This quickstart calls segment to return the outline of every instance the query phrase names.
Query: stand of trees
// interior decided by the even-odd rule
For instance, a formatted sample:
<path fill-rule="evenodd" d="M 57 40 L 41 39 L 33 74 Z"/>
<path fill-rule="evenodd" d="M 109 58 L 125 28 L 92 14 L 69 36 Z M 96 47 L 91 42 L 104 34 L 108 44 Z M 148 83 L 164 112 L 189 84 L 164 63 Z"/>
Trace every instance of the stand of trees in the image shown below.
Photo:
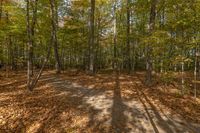
<path fill-rule="evenodd" d="M 56 68 L 57 73 L 67 69 L 73 68 L 82 69 L 93 75 L 101 69 L 118 69 L 130 73 L 139 70 L 146 70 L 146 85 L 152 84 L 152 73 L 163 73 L 171 71 L 182 71 L 182 84 L 184 84 L 184 71 L 189 70 L 194 71 L 194 77 L 195 81 L 200 72 L 199 54 L 200 44 L 200 0 L 190 0 L 186 2 L 182 0 L 90 0 L 48 0 L 44 1 L 36 0 L 27 0 L 23 1 L 11 0 L 0 0 L 0 67 L 4 67 L 9 77 L 9 71 L 27 68 L 28 82 L 29 89 L 33 88 L 31 84 L 35 84 L 37 79 L 42 72 L 38 74 L 34 78 L 34 70 L 46 67 L 51 68 Z"/>

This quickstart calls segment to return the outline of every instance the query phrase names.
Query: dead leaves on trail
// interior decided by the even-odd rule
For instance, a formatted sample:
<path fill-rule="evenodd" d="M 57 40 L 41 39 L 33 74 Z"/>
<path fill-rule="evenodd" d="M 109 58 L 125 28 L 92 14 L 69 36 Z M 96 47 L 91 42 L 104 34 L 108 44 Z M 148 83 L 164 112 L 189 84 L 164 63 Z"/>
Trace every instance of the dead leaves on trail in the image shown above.
<path fill-rule="evenodd" d="M 83 72 L 73 73 L 68 72 L 58 76 L 52 73 L 44 73 L 35 90 L 31 93 L 26 90 L 26 78 L 24 74 L 25 73 L 14 75 L 10 78 L 0 79 L 0 133 L 11 132 L 15 132 L 15 131 L 31 133 L 38 132 L 90 132 L 109 132 L 107 129 L 112 127 L 105 127 L 108 125 L 100 125 L 101 121 L 106 121 L 108 116 L 104 115 L 105 119 L 103 118 L 96 123 L 90 120 L 92 119 L 99 110 L 96 110 L 84 102 L 83 96 L 89 92 L 93 95 L 93 90 L 97 95 L 93 97 L 97 98 L 99 97 L 104 98 L 100 95 L 103 90 L 106 96 L 114 97 L 112 93 L 116 86 L 116 78 L 114 74 L 98 74 L 95 76 L 89 76 Z M 132 76 L 121 74 L 118 79 L 121 93 L 120 97 L 127 102 L 137 98 L 137 93 L 133 87 L 133 83 L 141 84 L 139 89 L 144 90 L 144 92 L 150 99 L 152 103 L 165 106 L 164 109 L 169 110 L 182 115 L 187 119 L 199 123 L 200 121 L 200 103 L 195 101 L 190 97 L 184 97 L 171 93 L 163 91 L 157 88 L 158 86 L 153 89 L 145 89 L 138 80 L 136 76 Z M 68 81 L 78 86 L 76 88 L 66 91 L 68 83 L 64 81 Z M 50 85 L 53 80 L 56 85 Z M 89 101 L 94 103 L 98 104 L 98 101 Z M 82 87 L 88 89 L 81 89 L 78 85 Z M 62 79 L 62 81 L 56 80 L 58 79 Z M 103 131 L 104 127 L 106 131 Z"/>
<path fill-rule="evenodd" d="M 154 89 L 147 89 L 145 90 L 145 94 L 150 97 L 152 101 L 156 101 L 156 104 L 160 105 L 164 105 L 166 108 L 175 113 L 176 113 L 180 114 L 183 118 L 196 123 L 200 123 L 200 103 L 197 101 L 191 96 L 183 96 L 179 94 L 176 93 L 178 92 L 173 93 L 169 91 L 167 92 L 160 89 L 156 89 L 156 88 Z M 166 86 L 165 86 L 167 90 L 172 89 Z"/>

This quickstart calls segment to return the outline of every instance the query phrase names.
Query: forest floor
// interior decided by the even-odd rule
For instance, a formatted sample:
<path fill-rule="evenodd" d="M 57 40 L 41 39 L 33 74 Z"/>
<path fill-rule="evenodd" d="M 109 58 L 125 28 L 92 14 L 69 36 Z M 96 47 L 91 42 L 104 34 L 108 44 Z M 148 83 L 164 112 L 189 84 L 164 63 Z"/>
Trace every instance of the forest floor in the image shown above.
<path fill-rule="evenodd" d="M 25 72 L 18 72 L 18 74 L 12 74 L 9 79 L 0 75 L 0 133 L 8 133 L 12 132 L 21 133 L 34 133 L 38 132 L 59 133 L 113 133 L 123 133 L 127 132 L 136 133 L 200 133 L 200 102 L 199 98 L 196 100 L 190 96 L 182 96 L 176 93 L 174 85 L 166 86 L 158 84 L 150 88 L 143 85 L 144 73 L 141 72 L 131 76 L 131 75 L 110 73 L 106 74 L 98 74 L 94 76 L 89 76 L 81 72 L 66 72 L 60 75 L 56 75 L 53 71 L 45 71 L 34 91 L 30 92 L 26 90 L 26 79 Z"/>

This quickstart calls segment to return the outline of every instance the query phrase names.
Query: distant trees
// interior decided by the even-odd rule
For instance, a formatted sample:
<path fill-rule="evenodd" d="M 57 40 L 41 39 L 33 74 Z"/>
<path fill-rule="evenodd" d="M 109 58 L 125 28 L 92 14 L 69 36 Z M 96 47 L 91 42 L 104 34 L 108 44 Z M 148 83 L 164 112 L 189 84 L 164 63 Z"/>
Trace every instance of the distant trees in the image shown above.
<path fill-rule="evenodd" d="M 46 62 L 46 68 L 55 68 L 57 73 L 60 73 L 62 68 L 67 69 L 73 68 L 87 70 L 92 74 L 102 69 L 114 69 L 118 68 L 122 71 L 130 73 L 136 70 L 146 70 L 146 84 L 149 85 L 153 82 L 153 72 L 163 74 L 172 71 L 182 71 L 182 83 L 184 88 L 186 83 L 185 76 L 185 71 L 190 70 L 194 70 L 194 80 L 198 80 L 200 69 L 199 61 L 195 53 L 200 50 L 200 38 L 199 34 L 200 28 L 200 15 L 198 15 L 200 2 L 196 0 L 187 2 L 176 0 L 152 0 L 148 1 L 144 0 L 92 0 L 88 1 L 82 0 L 75 1 L 55 0 L 42 1 L 36 0 L 32 1 L 28 0 L 24 2 L 10 1 L 0 0 L 0 63 L 6 66 L 6 70 L 13 69 L 28 68 L 28 79 L 36 79 L 33 75 L 33 70 L 41 68 L 43 65 L 48 53 L 49 53 L 49 62 Z M 48 51 L 50 45 L 53 48 Z"/>

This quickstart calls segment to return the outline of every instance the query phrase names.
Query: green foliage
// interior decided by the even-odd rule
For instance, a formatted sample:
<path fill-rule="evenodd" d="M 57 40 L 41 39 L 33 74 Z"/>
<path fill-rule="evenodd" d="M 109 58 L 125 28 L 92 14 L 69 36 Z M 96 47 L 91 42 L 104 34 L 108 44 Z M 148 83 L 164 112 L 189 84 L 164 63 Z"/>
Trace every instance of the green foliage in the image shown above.
<path fill-rule="evenodd" d="M 162 0 L 158 1 L 155 24 L 155 30 L 149 35 L 150 0 L 131 0 L 128 6 L 130 9 L 130 24 L 130 37 L 127 38 L 127 7 L 126 0 L 121 0 L 117 2 L 116 14 L 117 40 L 117 57 L 114 59 L 113 44 L 113 33 L 114 21 L 113 14 L 114 0 L 96 0 L 95 15 L 95 44 L 94 48 L 95 54 L 95 60 L 98 65 L 100 64 L 104 67 L 111 67 L 113 60 L 119 62 L 119 64 L 124 65 L 126 61 L 127 51 L 127 39 L 130 40 L 130 53 L 132 66 L 135 64 L 144 70 L 146 61 L 146 47 L 147 45 L 151 47 L 151 55 L 156 71 L 158 71 L 162 68 L 166 71 L 173 70 L 174 65 L 179 65 L 183 62 L 186 64 L 190 64 L 194 63 L 195 49 L 200 49 L 200 13 L 200 1 L 192 2 L 194 1 L 174 0 Z M 90 2 L 85 0 L 70 1 L 62 0 L 57 0 L 58 16 L 58 30 L 57 34 L 59 43 L 59 54 L 65 65 L 83 66 L 87 64 L 89 52 L 88 47 L 88 35 L 90 6 Z M 17 62 L 26 61 L 27 42 L 26 19 L 26 7 L 25 1 L 6 1 L 3 6 L 3 17 L 0 22 L 0 60 L 6 61 L 9 53 L 8 42 L 9 37 L 11 36 L 12 40 L 13 49 L 18 49 Z M 39 0 L 38 3 L 37 20 L 35 28 L 34 45 L 34 54 L 35 62 L 46 55 L 48 45 L 51 44 L 51 18 L 49 1 L 43 0 Z M 34 8 L 32 1 L 30 8 L 30 13 L 32 14 Z M 54 61 L 53 54 L 51 54 L 52 63 Z M 32 21 L 32 15 L 31 16 L 31 23 Z M 6 12 L 8 15 L 6 18 Z"/>
<path fill-rule="evenodd" d="M 172 72 L 168 71 L 170 72 L 161 73 L 160 78 L 160 80 L 163 84 L 168 85 L 172 84 L 174 81 L 175 77 L 174 72 Z"/>

